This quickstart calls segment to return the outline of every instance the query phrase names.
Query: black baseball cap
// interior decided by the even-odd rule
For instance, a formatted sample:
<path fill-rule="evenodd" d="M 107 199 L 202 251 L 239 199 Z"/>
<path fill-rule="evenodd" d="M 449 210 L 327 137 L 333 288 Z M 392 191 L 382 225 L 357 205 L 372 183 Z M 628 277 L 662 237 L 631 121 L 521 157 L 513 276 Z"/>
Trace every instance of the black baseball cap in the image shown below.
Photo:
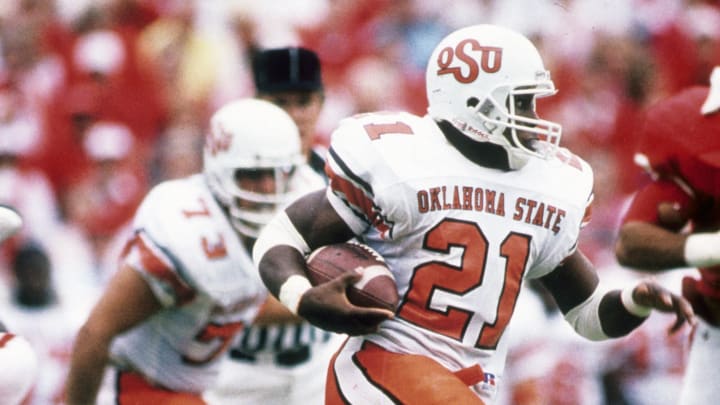
<path fill-rule="evenodd" d="M 268 93 L 286 91 L 314 91 L 323 89 L 319 59 L 316 53 L 303 47 L 285 47 L 261 50 L 255 53 L 252 58 L 252 67 L 254 83 L 258 93 Z"/>

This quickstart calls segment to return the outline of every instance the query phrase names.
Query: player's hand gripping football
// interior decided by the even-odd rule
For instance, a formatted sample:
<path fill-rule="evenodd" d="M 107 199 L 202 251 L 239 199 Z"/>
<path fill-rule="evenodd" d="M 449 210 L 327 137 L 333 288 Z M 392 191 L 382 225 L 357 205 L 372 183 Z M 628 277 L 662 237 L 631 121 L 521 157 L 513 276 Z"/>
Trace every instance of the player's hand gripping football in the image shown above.
<path fill-rule="evenodd" d="M 678 331 L 686 322 L 694 327 L 696 321 L 693 309 L 689 301 L 682 297 L 672 293 L 653 280 L 649 279 L 641 282 L 634 288 L 632 298 L 639 305 L 652 308 L 662 312 L 670 313 L 674 312 L 676 316 L 676 321 L 670 329 L 670 334 Z"/>
<path fill-rule="evenodd" d="M 298 308 L 298 314 L 313 324 L 325 330 L 352 335 L 359 335 L 371 333 L 376 331 L 380 323 L 395 316 L 392 312 L 386 309 L 362 307 L 354 305 L 348 300 L 346 292 L 349 287 L 361 278 L 361 274 L 353 273 L 345 273 L 334 279 L 311 288 L 305 292 L 300 300 Z"/>

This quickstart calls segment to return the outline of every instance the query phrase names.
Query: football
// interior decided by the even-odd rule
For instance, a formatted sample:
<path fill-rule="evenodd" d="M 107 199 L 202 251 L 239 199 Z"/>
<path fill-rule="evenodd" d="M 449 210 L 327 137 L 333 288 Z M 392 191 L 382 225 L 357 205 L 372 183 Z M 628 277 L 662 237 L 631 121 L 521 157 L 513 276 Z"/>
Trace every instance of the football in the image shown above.
<path fill-rule="evenodd" d="M 354 271 L 362 275 L 362 278 L 350 287 L 347 292 L 347 296 L 350 302 L 357 306 L 383 308 L 394 312 L 398 303 L 399 298 L 394 277 L 383 258 L 371 248 L 363 244 L 352 242 L 324 246 L 317 249 L 310 254 L 307 259 L 307 275 L 312 284 L 316 285 L 324 283 L 350 271 Z"/>

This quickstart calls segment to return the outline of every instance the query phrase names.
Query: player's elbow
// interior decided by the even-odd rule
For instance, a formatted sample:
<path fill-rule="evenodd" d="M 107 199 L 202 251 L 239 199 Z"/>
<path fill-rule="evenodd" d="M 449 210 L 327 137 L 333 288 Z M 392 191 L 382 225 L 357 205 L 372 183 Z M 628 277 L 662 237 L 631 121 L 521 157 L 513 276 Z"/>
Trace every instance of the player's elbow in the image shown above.
<path fill-rule="evenodd" d="M 643 247 L 642 243 L 638 243 L 638 234 L 633 230 L 632 226 L 626 225 L 620 229 L 614 248 L 614 252 L 617 260 L 620 265 L 628 267 L 646 267 L 648 263 L 643 263 L 639 260 L 644 257 L 646 249 Z"/>
<path fill-rule="evenodd" d="M 654 237 L 651 235 L 642 235 L 629 231 L 621 230 L 615 243 L 614 251 L 617 262 L 622 266 L 650 272 L 657 272 L 669 268 L 668 253 L 661 250 L 656 246 L 653 246 L 651 242 Z M 682 266 L 682 263 L 677 263 L 677 267 Z"/>
<path fill-rule="evenodd" d="M 568 311 L 564 316 L 567 323 L 572 326 L 576 333 L 591 341 L 600 341 L 610 339 L 603 329 L 600 318 L 599 309 L 603 296 L 603 292 L 597 287 L 592 295 L 583 302 Z"/>
<path fill-rule="evenodd" d="M 632 258 L 631 249 L 628 248 L 628 244 L 623 240 L 621 235 L 615 243 L 614 252 L 617 260 L 620 265 L 625 266 L 631 267 L 633 265 Z"/>
<path fill-rule="evenodd" d="M 76 350 L 87 351 L 90 347 L 95 356 L 107 357 L 109 352 L 109 348 L 114 336 L 110 331 L 92 322 L 92 320 L 88 320 L 78 331 L 76 336 L 74 345 Z"/>

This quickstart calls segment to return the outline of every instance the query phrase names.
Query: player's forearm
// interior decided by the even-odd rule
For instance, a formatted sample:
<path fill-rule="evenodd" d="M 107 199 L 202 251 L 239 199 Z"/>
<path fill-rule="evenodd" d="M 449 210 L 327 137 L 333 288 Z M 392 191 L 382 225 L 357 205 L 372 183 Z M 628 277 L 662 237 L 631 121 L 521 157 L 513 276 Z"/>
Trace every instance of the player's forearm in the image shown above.
<path fill-rule="evenodd" d="M 591 340 L 604 340 L 609 338 L 623 336 L 641 324 L 649 312 L 648 308 L 642 308 L 642 314 L 635 313 L 639 306 L 635 305 L 633 297 L 626 293 L 623 300 L 619 291 L 608 291 L 600 286 L 598 277 L 592 264 L 580 250 L 576 250 L 573 254 L 564 260 L 562 264 L 552 272 L 544 276 L 540 280 L 543 284 L 549 290 L 566 320 L 575 330 L 580 335 Z M 634 285 L 628 292 L 633 292 Z"/>
<path fill-rule="evenodd" d="M 601 340 L 624 336 L 639 326 L 650 314 L 654 310 L 670 313 L 675 313 L 676 321 L 669 331 L 674 332 L 678 330 L 686 323 L 695 325 L 695 316 L 691 305 L 686 299 L 671 292 L 649 278 L 619 291 L 615 290 L 604 292 L 599 288 L 589 297 L 579 305 L 565 313 L 565 318 L 580 335 L 592 340 Z"/>
<path fill-rule="evenodd" d="M 277 298 L 279 297 L 280 289 L 283 285 L 290 277 L 295 275 L 305 277 L 304 267 L 305 263 L 304 256 L 297 250 L 288 246 L 276 246 L 263 255 L 258 264 L 258 268 L 262 279 L 264 283 L 272 294 Z"/>
<path fill-rule="evenodd" d="M 312 287 L 310 282 L 305 273 L 305 262 L 304 255 L 295 248 L 285 245 L 273 246 L 265 255 L 259 255 L 258 269 L 263 282 L 271 293 L 294 315 L 298 315 L 299 304 L 304 293 Z"/>
<path fill-rule="evenodd" d="M 566 320 L 578 334 L 590 340 L 597 341 L 624 336 L 640 325 L 649 313 L 649 309 L 643 308 L 646 313 L 634 315 L 621 299 L 621 292 L 617 290 L 605 292 L 598 288 L 585 301 L 564 313 Z"/>
<path fill-rule="evenodd" d="M 303 321 L 303 319 L 293 314 L 281 303 L 274 297 L 269 296 L 257 316 L 253 322 L 254 325 L 263 325 L 283 323 L 283 324 L 292 323 L 299 323 Z"/>
<path fill-rule="evenodd" d="M 624 336 L 628 334 L 642 324 L 649 314 L 650 309 L 645 307 L 641 312 L 631 313 L 627 306 L 622 303 L 620 290 L 613 290 L 606 293 L 600 303 L 598 312 L 602 329 L 608 337 L 612 338 Z"/>
<path fill-rule="evenodd" d="M 625 266 L 645 270 L 658 271 L 689 266 L 684 256 L 686 236 L 668 231 L 655 225 L 638 222 L 632 222 L 622 226 L 620 231 L 615 251 L 619 263 Z"/>
<path fill-rule="evenodd" d="M 310 252 L 310 248 L 303 236 L 297 229 L 285 212 L 279 212 L 264 228 L 253 246 L 253 260 L 257 267 L 261 277 L 267 288 L 276 298 L 280 298 L 280 289 L 291 276 L 305 277 L 305 262 L 304 255 Z"/>
<path fill-rule="evenodd" d="M 95 403 L 96 397 L 102 381 L 105 368 L 107 364 L 109 355 L 109 342 L 92 338 L 88 332 L 81 329 L 76 340 L 72 357 L 70 369 L 66 386 L 67 405 L 90 405 Z"/>

